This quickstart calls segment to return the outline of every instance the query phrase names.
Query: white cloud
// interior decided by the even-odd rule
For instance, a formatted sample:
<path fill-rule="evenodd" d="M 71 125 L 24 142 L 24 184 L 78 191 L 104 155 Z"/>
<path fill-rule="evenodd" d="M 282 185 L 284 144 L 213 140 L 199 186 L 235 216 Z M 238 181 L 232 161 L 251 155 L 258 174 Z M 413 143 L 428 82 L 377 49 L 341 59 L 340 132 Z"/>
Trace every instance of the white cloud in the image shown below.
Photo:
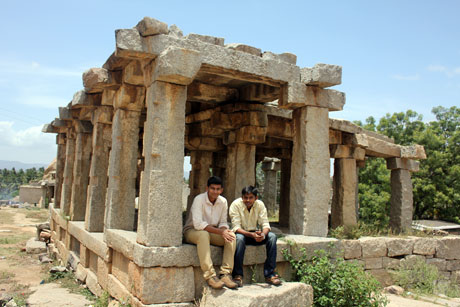
<path fill-rule="evenodd" d="M 39 94 L 35 95 L 31 93 L 25 93 L 18 97 L 17 99 L 19 103 L 32 106 L 53 109 L 55 109 L 59 107 L 66 106 L 71 98 L 64 98 L 55 96 L 47 95 L 41 95 Z"/>
<path fill-rule="evenodd" d="M 460 67 L 449 68 L 445 66 L 441 65 L 429 65 L 427 68 L 427 70 L 433 72 L 437 72 L 444 73 L 447 77 L 451 78 L 457 75 L 460 75 Z"/>
<path fill-rule="evenodd" d="M 41 132 L 42 126 L 34 126 L 19 130 L 14 127 L 14 122 L 8 121 L 0 121 L 0 160 L 10 160 L 33 163 L 49 163 L 56 156 L 55 134 L 46 134 Z"/>
<path fill-rule="evenodd" d="M 415 81 L 420 79 L 420 75 L 419 74 L 411 75 L 405 75 L 395 74 L 397 75 L 393 75 L 392 77 L 397 80 L 411 81 Z"/>

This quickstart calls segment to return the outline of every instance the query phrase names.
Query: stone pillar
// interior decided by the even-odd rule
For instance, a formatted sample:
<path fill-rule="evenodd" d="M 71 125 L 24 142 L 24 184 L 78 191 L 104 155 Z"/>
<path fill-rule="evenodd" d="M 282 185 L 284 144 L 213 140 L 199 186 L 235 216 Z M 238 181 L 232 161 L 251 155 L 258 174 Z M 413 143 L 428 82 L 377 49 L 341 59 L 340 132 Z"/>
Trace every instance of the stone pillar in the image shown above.
<path fill-rule="evenodd" d="M 92 155 L 90 171 L 90 177 L 86 207 L 85 226 L 85 230 L 92 232 L 102 232 L 104 229 L 104 221 L 106 194 L 107 190 L 109 155 L 112 138 L 111 122 L 112 118 L 112 107 L 103 106 L 94 111 L 92 121 L 94 126 L 93 130 L 92 147 L 93 150 Z"/>
<path fill-rule="evenodd" d="M 274 216 L 276 209 L 277 187 L 277 173 L 280 168 L 280 164 L 279 159 L 265 158 L 262 164 L 262 170 L 264 171 L 264 175 L 265 179 L 264 186 L 263 200 L 268 212 L 268 216 Z"/>
<path fill-rule="evenodd" d="M 356 207 L 356 189 L 357 185 L 356 160 L 354 159 L 336 158 L 334 161 L 333 194 L 331 212 L 331 219 L 332 229 L 340 226 L 349 227 L 353 226 L 357 224 Z"/>
<path fill-rule="evenodd" d="M 224 185 L 224 194 L 229 204 L 237 198 L 241 197 L 241 190 L 246 186 L 255 185 L 255 161 L 256 145 L 243 143 L 234 143 L 227 146 L 227 155 Z"/>
<path fill-rule="evenodd" d="M 59 133 L 56 137 L 57 148 L 56 169 L 56 174 L 54 194 L 54 208 L 61 208 L 61 198 L 63 179 L 66 157 L 66 138 L 64 133 Z"/>
<path fill-rule="evenodd" d="M 145 166 L 141 178 L 139 205 L 139 217 L 137 237 L 137 242 L 147 246 L 178 246 L 182 244 L 182 196 L 184 149 L 185 119 L 185 109 L 187 97 L 187 85 L 192 82 L 201 65 L 201 59 L 199 53 L 195 51 L 170 47 L 153 62 L 145 67 L 145 79 L 147 90 L 146 102 L 147 112 L 147 117 L 144 127 L 144 141 L 143 145 Z"/>
<path fill-rule="evenodd" d="M 139 125 L 140 111 L 117 109 L 114 114 L 112 129 L 112 146 L 109 157 L 108 178 L 108 183 L 106 199 L 105 218 L 105 229 L 119 229 L 132 231 L 135 217 L 135 203 L 136 191 L 135 184 L 137 173 L 138 143 Z"/>
<path fill-rule="evenodd" d="M 285 159 L 281 159 L 281 170 L 280 191 L 280 195 L 279 218 L 279 222 L 280 226 L 287 227 L 289 226 L 289 211 L 290 207 L 289 203 L 290 199 L 290 187 L 291 165 L 291 160 Z"/>
<path fill-rule="evenodd" d="M 225 179 L 226 159 L 226 153 L 224 152 L 215 152 L 213 153 L 212 168 L 212 175 L 220 177 L 223 181 Z"/>
<path fill-rule="evenodd" d="M 66 145 L 65 164 L 64 168 L 62 185 L 61 200 L 60 205 L 61 211 L 65 216 L 69 216 L 70 210 L 72 189 L 73 177 L 74 162 L 75 156 L 75 133 L 73 128 L 69 128 L 66 137 Z"/>
<path fill-rule="evenodd" d="M 76 137 L 75 160 L 73 170 L 73 180 L 71 198 L 70 215 L 71 221 L 83 221 L 85 217 L 87 192 L 89 180 L 89 174 L 91 159 L 91 152 L 92 126 L 90 122 L 82 121 L 76 121 L 75 123 L 77 135 Z"/>
<path fill-rule="evenodd" d="M 401 158 L 389 158 L 387 161 L 387 168 L 391 170 L 391 192 L 390 215 L 390 219 L 389 223 L 391 228 L 396 231 L 406 231 L 410 229 L 412 223 L 413 209 L 413 192 L 410 172 L 415 172 L 419 170 L 419 165 L 418 161 Z"/>
<path fill-rule="evenodd" d="M 207 185 L 207 181 L 211 174 L 210 170 L 212 162 L 212 152 L 206 151 L 191 151 L 190 159 L 192 167 L 190 174 L 189 181 L 190 192 L 187 203 L 187 213 L 192 205 L 194 199 L 198 194 L 203 193 L 206 189 Z"/>
<path fill-rule="evenodd" d="M 328 230 L 328 206 L 330 195 L 330 166 L 329 143 L 329 126 L 328 109 L 318 107 L 306 106 L 298 108 L 293 111 L 293 122 L 294 130 L 290 188 L 290 214 L 289 225 L 291 233 L 312 236 L 317 236 L 326 237 Z"/>

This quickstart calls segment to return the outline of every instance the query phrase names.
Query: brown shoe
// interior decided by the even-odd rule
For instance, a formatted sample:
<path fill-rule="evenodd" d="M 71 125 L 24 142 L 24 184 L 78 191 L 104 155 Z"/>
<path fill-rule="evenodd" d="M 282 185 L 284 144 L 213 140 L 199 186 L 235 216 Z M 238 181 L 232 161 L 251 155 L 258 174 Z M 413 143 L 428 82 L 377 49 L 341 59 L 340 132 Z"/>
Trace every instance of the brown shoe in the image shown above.
<path fill-rule="evenodd" d="M 270 277 L 266 277 L 266 282 L 269 284 L 277 286 L 281 285 L 282 282 L 281 281 L 278 275 L 274 275 Z"/>
<path fill-rule="evenodd" d="M 207 283 L 211 288 L 216 289 L 222 289 L 224 285 L 224 282 L 217 278 L 217 276 L 214 276 L 207 280 Z"/>
<path fill-rule="evenodd" d="M 230 276 L 231 275 L 226 274 L 221 276 L 220 281 L 224 283 L 227 288 L 233 289 L 238 288 L 238 284 L 234 282 Z"/>
<path fill-rule="evenodd" d="M 242 287 L 243 285 L 243 276 L 239 275 L 236 275 L 233 279 L 233 281 L 239 286 L 237 287 Z"/>

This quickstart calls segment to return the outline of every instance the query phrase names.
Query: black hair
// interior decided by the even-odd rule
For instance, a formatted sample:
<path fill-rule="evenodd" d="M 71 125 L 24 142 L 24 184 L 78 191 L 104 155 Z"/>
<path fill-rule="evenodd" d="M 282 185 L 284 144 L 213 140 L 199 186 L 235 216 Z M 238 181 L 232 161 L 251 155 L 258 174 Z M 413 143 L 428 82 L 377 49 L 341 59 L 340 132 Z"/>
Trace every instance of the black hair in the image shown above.
<path fill-rule="evenodd" d="M 207 183 L 207 187 L 208 187 L 212 184 L 219 185 L 223 186 L 222 181 L 222 179 L 220 177 L 216 176 L 212 176 L 208 179 Z"/>
<path fill-rule="evenodd" d="M 258 193 L 258 191 L 256 187 L 252 186 L 247 186 L 242 189 L 242 196 L 244 196 L 246 194 L 250 193 L 257 197 Z"/>

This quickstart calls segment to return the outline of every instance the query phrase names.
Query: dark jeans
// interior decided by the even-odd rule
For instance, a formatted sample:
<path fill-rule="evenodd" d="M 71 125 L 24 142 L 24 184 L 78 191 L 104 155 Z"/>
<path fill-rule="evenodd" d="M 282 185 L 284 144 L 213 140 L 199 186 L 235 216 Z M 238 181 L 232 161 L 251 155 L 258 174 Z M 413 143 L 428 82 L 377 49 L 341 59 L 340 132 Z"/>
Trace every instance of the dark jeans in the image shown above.
<path fill-rule="evenodd" d="M 243 276 L 243 262 L 246 246 L 247 245 L 266 245 L 267 257 L 264 266 L 264 277 L 270 277 L 274 275 L 274 271 L 276 267 L 277 239 L 276 235 L 271 232 L 269 232 L 267 236 L 264 240 L 260 242 L 256 242 L 253 238 L 245 237 L 244 235 L 237 233 L 236 236 L 236 250 L 234 259 L 233 278 L 237 275 Z"/>

